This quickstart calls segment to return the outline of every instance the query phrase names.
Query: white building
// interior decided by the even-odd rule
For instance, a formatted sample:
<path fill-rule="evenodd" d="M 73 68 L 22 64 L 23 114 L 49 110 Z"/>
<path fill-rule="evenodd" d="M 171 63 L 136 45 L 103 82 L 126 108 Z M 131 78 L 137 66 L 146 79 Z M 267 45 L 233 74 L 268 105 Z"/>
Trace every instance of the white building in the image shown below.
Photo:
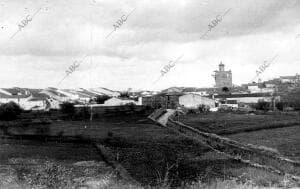
<path fill-rule="evenodd" d="M 194 92 L 184 92 L 187 94 L 194 94 L 202 96 L 209 96 L 209 93 L 206 91 L 198 91 Z"/>
<path fill-rule="evenodd" d="M 212 99 L 195 94 L 186 94 L 179 97 L 179 105 L 184 106 L 186 108 L 190 108 L 195 109 L 199 107 L 200 105 L 204 105 L 210 107 L 210 108 L 214 108 L 215 106 L 215 101 Z"/>
<path fill-rule="evenodd" d="M 279 78 L 282 83 L 298 83 L 296 82 L 300 81 L 300 75 L 296 74 L 295 76 L 282 76 Z"/>
<path fill-rule="evenodd" d="M 24 89 L 14 88 L 10 89 L 0 89 L 0 103 L 5 103 L 14 102 L 19 105 L 22 109 L 27 110 L 42 110 L 46 109 L 46 99 L 37 98 L 33 97 L 31 93 L 28 91 Z"/>
<path fill-rule="evenodd" d="M 136 105 L 138 104 L 138 102 L 133 100 L 125 99 L 121 99 L 114 97 L 112 98 L 111 98 L 107 100 L 104 102 L 103 106 L 118 106 L 125 105 L 127 104 L 132 103 Z"/>
<path fill-rule="evenodd" d="M 275 88 L 273 87 L 260 88 L 258 85 L 250 85 L 252 86 L 248 86 L 248 89 L 250 93 L 273 93 L 275 90 Z"/>
<path fill-rule="evenodd" d="M 257 93 L 255 94 L 241 94 L 223 95 L 215 95 L 215 99 L 219 102 L 226 100 L 231 100 L 229 101 L 236 100 L 238 104 L 239 103 L 252 104 L 257 103 L 260 101 L 262 101 L 271 102 L 275 97 L 276 101 L 280 101 L 280 96 L 272 96 L 272 94 L 268 93 Z"/>

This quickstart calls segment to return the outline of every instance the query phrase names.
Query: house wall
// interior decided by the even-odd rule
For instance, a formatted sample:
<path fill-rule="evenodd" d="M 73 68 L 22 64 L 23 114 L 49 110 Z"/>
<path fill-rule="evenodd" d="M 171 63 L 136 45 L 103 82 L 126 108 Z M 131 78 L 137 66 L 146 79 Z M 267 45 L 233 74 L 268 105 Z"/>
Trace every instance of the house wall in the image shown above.
<path fill-rule="evenodd" d="M 271 102 L 272 101 L 272 97 L 239 97 L 235 98 L 225 98 L 228 100 L 237 100 L 238 103 L 258 103 L 258 102 L 263 100 L 267 102 Z"/>
<path fill-rule="evenodd" d="M 150 106 L 154 108 L 158 108 L 164 105 L 162 104 L 165 104 L 165 100 L 163 96 L 159 96 L 155 95 L 156 96 L 152 96 L 142 97 L 142 105 L 146 106 Z"/>
<path fill-rule="evenodd" d="M 262 88 L 254 87 L 250 87 L 248 88 L 251 93 L 270 93 L 274 92 L 274 88 Z"/>
<path fill-rule="evenodd" d="M 93 115 L 104 115 L 117 114 L 122 112 L 137 111 L 141 111 L 145 109 L 145 106 L 136 105 L 134 106 L 100 106 L 94 106 L 90 107 L 92 106 L 78 105 L 75 105 L 75 108 L 78 110 L 85 108 L 88 108 L 91 112 L 91 109 L 92 109 Z"/>
<path fill-rule="evenodd" d="M 19 104 L 21 108 L 22 107 L 25 110 L 29 110 L 33 108 L 41 110 L 44 110 L 46 108 L 46 104 L 45 101 L 41 100 L 37 101 L 29 101 L 23 102 Z"/>
<path fill-rule="evenodd" d="M 59 109 L 60 107 L 60 102 L 55 99 L 51 99 L 53 98 L 46 100 L 48 101 L 50 105 L 50 109 Z"/>
<path fill-rule="evenodd" d="M 15 103 L 20 105 L 21 107 L 22 104 L 26 104 L 29 98 L 0 98 L 0 103 L 4 103 L 15 102 Z"/>
<path fill-rule="evenodd" d="M 196 92 L 185 92 L 188 94 L 196 94 L 202 96 L 207 96 L 210 94 L 206 91 L 200 91 Z"/>
<path fill-rule="evenodd" d="M 27 110 L 29 110 L 36 106 L 44 107 L 45 109 L 46 105 L 45 101 L 30 101 L 29 98 L 0 98 L 0 103 L 5 103 L 14 102 L 19 105 L 22 109 Z"/>
<path fill-rule="evenodd" d="M 104 102 L 104 106 L 116 106 L 125 105 L 131 103 L 137 104 L 137 102 L 133 100 L 124 100 L 116 98 L 112 97 L 114 98 L 111 98 L 107 100 Z"/>
<path fill-rule="evenodd" d="M 177 95 L 154 95 L 156 96 L 146 97 L 142 97 L 142 105 L 147 106 L 151 106 L 153 108 L 159 108 L 161 107 L 174 109 L 174 108 L 178 107 L 179 103 L 179 96 Z"/>
<path fill-rule="evenodd" d="M 205 105 L 211 107 L 209 108 L 214 108 L 215 106 L 215 101 L 212 99 L 211 99 L 197 95 L 193 94 L 188 94 L 179 97 L 179 104 L 187 108 L 197 108 L 201 105 Z"/>

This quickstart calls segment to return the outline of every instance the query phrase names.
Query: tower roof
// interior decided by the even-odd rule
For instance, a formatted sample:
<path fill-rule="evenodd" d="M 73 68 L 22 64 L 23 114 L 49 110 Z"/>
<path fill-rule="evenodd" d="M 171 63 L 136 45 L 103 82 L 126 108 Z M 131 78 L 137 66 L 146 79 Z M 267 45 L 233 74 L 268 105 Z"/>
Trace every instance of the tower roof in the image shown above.
<path fill-rule="evenodd" d="M 222 60 L 219 65 L 220 66 L 224 66 L 224 63 L 223 65 Z"/>

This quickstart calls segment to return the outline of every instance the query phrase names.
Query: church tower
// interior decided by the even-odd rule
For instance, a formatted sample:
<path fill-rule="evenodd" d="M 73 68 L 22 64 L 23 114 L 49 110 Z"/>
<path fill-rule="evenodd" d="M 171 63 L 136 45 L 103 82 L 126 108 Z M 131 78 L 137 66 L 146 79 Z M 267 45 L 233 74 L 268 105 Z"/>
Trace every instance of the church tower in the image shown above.
<path fill-rule="evenodd" d="M 215 71 L 214 72 L 214 73 L 213 77 L 215 78 L 215 87 L 220 88 L 226 87 L 231 88 L 233 86 L 232 83 L 232 74 L 231 70 L 227 71 L 225 71 L 225 65 L 221 62 L 219 65 L 219 70 Z"/>

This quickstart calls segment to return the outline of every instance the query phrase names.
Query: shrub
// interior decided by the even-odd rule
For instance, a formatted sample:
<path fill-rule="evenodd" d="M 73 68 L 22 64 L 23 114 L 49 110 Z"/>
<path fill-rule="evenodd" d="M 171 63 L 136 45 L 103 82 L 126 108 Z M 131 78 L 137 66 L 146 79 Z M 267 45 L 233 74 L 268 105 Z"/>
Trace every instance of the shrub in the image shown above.
<path fill-rule="evenodd" d="M 103 96 L 99 95 L 98 95 L 95 100 L 97 104 L 104 104 L 105 101 L 111 98 L 112 97 L 110 97 L 106 95 Z"/>
<path fill-rule="evenodd" d="M 262 101 L 259 101 L 256 105 L 256 109 L 258 110 L 262 110 L 266 111 L 270 109 L 270 105 L 272 105 L 268 102 Z"/>
<path fill-rule="evenodd" d="M 61 113 L 69 115 L 71 115 L 75 113 L 75 108 L 73 103 L 67 102 L 62 102 L 64 103 L 60 104 L 60 109 Z"/>
<path fill-rule="evenodd" d="M 108 130 L 107 136 L 109 137 L 113 137 L 113 132 L 109 131 Z"/>
<path fill-rule="evenodd" d="M 286 102 L 288 106 L 294 108 L 296 110 L 300 110 L 300 88 L 296 88 L 282 96 L 283 101 Z"/>
<path fill-rule="evenodd" d="M 204 112 L 208 112 L 209 111 L 209 107 L 208 107 L 205 105 L 202 104 L 198 106 L 198 110 L 202 113 Z"/>
<path fill-rule="evenodd" d="M 133 112 L 135 111 L 135 107 L 136 105 L 134 103 L 130 102 L 131 103 L 128 103 L 124 106 L 127 106 L 130 111 Z"/>
<path fill-rule="evenodd" d="M 283 102 L 277 102 L 276 104 L 276 108 L 281 111 L 285 110 L 284 109 L 287 105 L 287 103 Z"/>
<path fill-rule="evenodd" d="M 86 106 L 81 108 L 76 112 L 75 117 L 77 119 L 89 119 L 91 114 L 90 115 L 90 111 L 89 107 Z"/>
<path fill-rule="evenodd" d="M 121 98 L 129 98 L 130 97 L 129 92 L 125 91 L 127 92 L 121 92 L 120 95 Z"/>
<path fill-rule="evenodd" d="M 222 92 L 226 93 L 229 92 L 229 88 L 227 87 L 223 87 L 222 90 Z"/>
<path fill-rule="evenodd" d="M 196 114 L 197 113 L 195 109 L 188 109 L 187 114 Z"/>
<path fill-rule="evenodd" d="M 10 103 L 2 104 L 0 107 L 0 120 L 4 120 L 8 121 L 9 120 L 13 120 L 17 118 L 17 116 L 21 114 L 22 110 L 19 105 L 14 102 L 8 102 Z"/>
<path fill-rule="evenodd" d="M 35 134 L 38 135 L 49 135 L 50 129 L 49 127 L 44 126 L 42 127 L 37 128 Z"/>

